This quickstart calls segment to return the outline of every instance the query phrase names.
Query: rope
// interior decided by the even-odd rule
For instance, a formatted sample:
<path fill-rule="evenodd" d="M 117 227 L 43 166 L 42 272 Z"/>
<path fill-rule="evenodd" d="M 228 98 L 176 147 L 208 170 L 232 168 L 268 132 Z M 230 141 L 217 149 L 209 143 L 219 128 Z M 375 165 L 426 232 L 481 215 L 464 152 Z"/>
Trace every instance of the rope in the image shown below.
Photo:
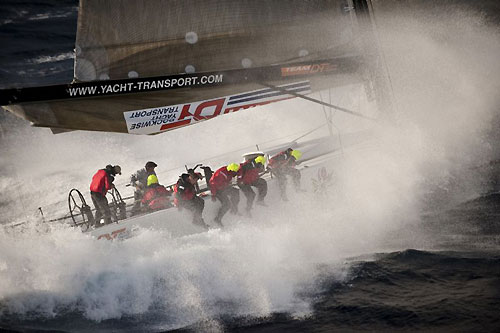
<path fill-rule="evenodd" d="M 309 131 L 297 138 L 291 141 L 294 142 L 302 138 L 319 129 L 327 125 L 328 124 L 324 124 L 320 125 L 320 126 L 313 129 Z"/>
<path fill-rule="evenodd" d="M 341 148 L 342 156 L 344 156 L 344 151 L 343 147 L 341 134 L 339 129 L 338 128 L 333 122 L 333 117 L 334 115 L 331 109 L 330 117 L 328 118 L 327 119 L 328 123 L 336 129 L 338 135 L 340 148 Z M 329 89 L 329 104 L 331 104 L 331 89 Z M 326 118 L 326 110 L 324 105 L 323 104 L 323 110 Z M 319 93 L 321 101 L 323 101 L 321 92 Z"/>

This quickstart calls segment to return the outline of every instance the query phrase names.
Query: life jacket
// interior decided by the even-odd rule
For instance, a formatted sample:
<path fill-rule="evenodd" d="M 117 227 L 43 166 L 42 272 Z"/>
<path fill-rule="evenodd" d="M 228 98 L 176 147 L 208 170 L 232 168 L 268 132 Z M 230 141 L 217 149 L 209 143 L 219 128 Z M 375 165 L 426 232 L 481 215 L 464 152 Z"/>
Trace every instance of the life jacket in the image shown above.
<path fill-rule="evenodd" d="M 172 194 L 165 187 L 161 185 L 156 186 L 152 186 L 147 189 L 143 196 L 142 203 L 147 206 L 152 210 L 158 210 L 167 208 L 172 206 L 168 197 Z"/>
<path fill-rule="evenodd" d="M 256 162 L 254 161 L 256 160 L 250 160 L 240 164 L 240 169 L 238 172 L 238 183 L 242 183 L 246 185 L 249 185 L 255 182 L 260 177 L 259 172 L 261 169 L 261 164 Z"/>
<path fill-rule="evenodd" d="M 93 192 L 99 193 L 105 196 L 108 190 L 112 189 L 112 180 L 111 176 L 107 173 L 105 169 L 101 169 L 96 172 L 93 177 L 90 186 L 90 191 Z"/>
<path fill-rule="evenodd" d="M 295 167 L 296 163 L 295 157 L 294 157 L 290 154 L 292 150 L 288 149 L 286 150 L 281 152 L 270 158 L 268 164 L 269 168 L 274 169 L 284 168 L 291 167 Z"/>
<path fill-rule="evenodd" d="M 211 193 L 213 195 L 229 186 L 233 177 L 237 176 L 237 172 L 227 170 L 227 166 L 224 166 L 215 171 L 215 172 L 212 176 L 209 181 Z"/>
<path fill-rule="evenodd" d="M 195 197 L 196 193 L 196 189 L 195 188 L 189 181 L 183 179 L 183 176 L 181 176 L 178 181 L 174 187 L 174 204 L 177 206 L 182 205 L 182 202 L 191 200 Z"/>

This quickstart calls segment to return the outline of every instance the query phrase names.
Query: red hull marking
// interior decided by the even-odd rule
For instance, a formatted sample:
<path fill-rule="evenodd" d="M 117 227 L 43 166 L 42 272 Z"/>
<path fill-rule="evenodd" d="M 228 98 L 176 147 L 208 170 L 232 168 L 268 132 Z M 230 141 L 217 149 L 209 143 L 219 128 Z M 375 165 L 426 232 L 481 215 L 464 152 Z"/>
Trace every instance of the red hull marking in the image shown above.
<path fill-rule="evenodd" d="M 197 121 L 208 119 L 215 117 L 219 115 L 224 105 L 226 98 L 226 97 L 222 98 L 221 98 L 209 101 L 206 101 L 198 105 L 196 109 L 193 118 Z M 210 107 L 215 107 L 215 109 L 212 115 L 208 116 L 202 116 L 201 114 L 204 109 Z"/>
<path fill-rule="evenodd" d="M 191 119 L 185 119 L 185 120 L 172 123 L 163 125 L 161 126 L 160 131 L 162 131 L 182 126 L 187 125 L 191 122 Z"/>
<path fill-rule="evenodd" d="M 108 233 L 100 235 L 97 239 L 106 238 L 104 239 L 110 240 L 114 239 L 121 233 L 126 231 L 126 228 L 123 228 L 116 230 L 111 233 L 111 235 Z"/>
<path fill-rule="evenodd" d="M 329 72 L 333 71 L 337 69 L 337 64 L 324 63 L 322 64 L 317 64 L 297 66 L 281 67 L 281 73 L 283 77 L 287 76 L 302 75 L 306 75 L 325 72 Z"/>

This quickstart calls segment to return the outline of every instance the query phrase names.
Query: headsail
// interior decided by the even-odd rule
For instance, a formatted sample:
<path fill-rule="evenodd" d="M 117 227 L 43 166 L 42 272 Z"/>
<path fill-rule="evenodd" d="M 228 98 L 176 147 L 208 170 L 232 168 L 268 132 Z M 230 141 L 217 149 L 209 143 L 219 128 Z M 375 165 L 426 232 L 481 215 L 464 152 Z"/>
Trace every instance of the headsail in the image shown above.
<path fill-rule="evenodd" d="M 70 130 L 90 130 L 146 134 L 152 134 L 190 124 L 229 112 L 293 97 L 283 91 L 304 83 L 303 90 L 293 92 L 305 94 L 327 88 L 366 80 L 366 59 L 362 59 L 362 46 L 354 4 L 349 0 L 293 0 L 285 2 L 278 0 L 263 1 L 201 0 L 119 0 L 115 1 L 81 0 L 75 51 L 75 82 L 66 85 L 6 90 L 0 92 L 0 105 L 39 126 Z M 246 94 L 263 95 L 264 99 L 255 103 L 240 104 L 238 108 L 230 108 L 230 99 Z M 133 124 L 128 117 L 139 114 L 146 116 Z M 266 85 L 281 89 L 269 91 Z"/>

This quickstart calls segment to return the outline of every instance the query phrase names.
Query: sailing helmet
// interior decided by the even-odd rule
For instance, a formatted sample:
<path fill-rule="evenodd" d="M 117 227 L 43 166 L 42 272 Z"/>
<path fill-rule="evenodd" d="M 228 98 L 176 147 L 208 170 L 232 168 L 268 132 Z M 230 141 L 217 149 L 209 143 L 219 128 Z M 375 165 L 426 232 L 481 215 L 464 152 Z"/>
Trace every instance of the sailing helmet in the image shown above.
<path fill-rule="evenodd" d="M 266 161 L 266 158 L 263 156 L 258 156 L 255 158 L 255 162 L 258 163 L 262 164 L 260 165 L 265 165 Z"/>
<path fill-rule="evenodd" d="M 235 163 L 232 163 L 228 165 L 227 168 L 228 171 L 238 172 L 239 168 L 240 170 L 240 165 Z"/>
<path fill-rule="evenodd" d="M 296 159 L 294 160 L 299 160 L 301 158 L 302 154 L 299 150 L 292 150 L 290 154 Z"/>
<path fill-rule="evenodd" d="M 117 175 L 115 174 L 121 175 L 121 167 L 119 165 L 115 165 L 113 168 L 113 171 L 115 175 Z"/>
<path fill-rule="evenodd" d="M 147 169 L 149 168 L 153 168 L 157 167 L 157 164 L 155 162 L 149 161 L 145 164 L 145 168 Z"/>
<path fill-rule="evenodd" d="M 152 174 L 148 176 L 147 181 L 147 186 L 151 186 L 153 184 L 157 184 L 159 183 L 158 180 L 157 176 L 153 174 Z"/>

